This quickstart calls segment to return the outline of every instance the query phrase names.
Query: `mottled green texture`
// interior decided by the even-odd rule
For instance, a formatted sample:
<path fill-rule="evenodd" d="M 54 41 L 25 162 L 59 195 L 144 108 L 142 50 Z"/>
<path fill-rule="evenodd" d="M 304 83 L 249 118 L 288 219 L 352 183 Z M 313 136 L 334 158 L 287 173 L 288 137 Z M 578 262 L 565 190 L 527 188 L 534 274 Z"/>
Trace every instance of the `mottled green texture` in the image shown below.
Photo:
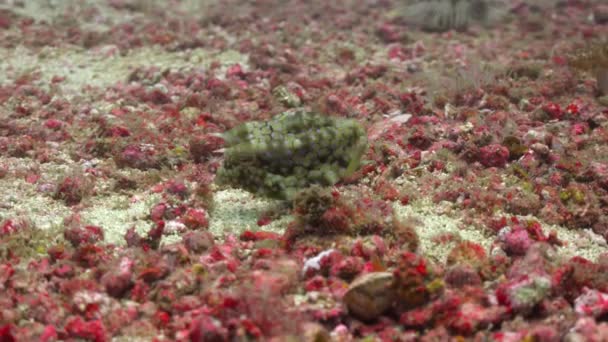
<path fill-rule="evenodd" d="M 367 136 L 362 126 L 355 121 L 325 116 L 300 110 L 280 114 L 265 122 L 249 122 L 234 128 L 223 135 L 226 145 L 223 165 L 216 176 L 216 183 L 241 188 L 256 194 L 277 199 L 292 199 L 296 192 L 315 184 L 326 186 L 334 185 L 341 179 L 350 175 L 359 167 L 361 158 L 367 147 Z"/>
<path fill-rule="evenodd" d="M 508 9 L 500 0 L 404 0 L 400 2 L 400 16 L 410 23 L 421 26 L 424 30 L 438 32 L 443 32 L 454 29 L 457 30 L 464 30 L 474 23 L 488 26 L 494 23 L 500 19 Z"/>
<path fill-rule="evenodd" d="M 272 92 L 274 97 L 280 102 L 287 107 L 292 108 L 298 107 L 301 103 L 301 99 L 294 93 L 290 91 L 287 87 L 281 85 L 274 88 Z"/>

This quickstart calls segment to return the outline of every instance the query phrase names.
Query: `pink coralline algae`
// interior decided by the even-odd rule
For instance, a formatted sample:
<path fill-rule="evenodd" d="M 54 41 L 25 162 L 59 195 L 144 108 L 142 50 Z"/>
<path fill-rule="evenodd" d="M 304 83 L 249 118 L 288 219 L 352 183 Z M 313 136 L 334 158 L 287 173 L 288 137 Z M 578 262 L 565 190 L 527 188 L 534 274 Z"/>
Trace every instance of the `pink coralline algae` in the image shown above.
<path fill-rule="evenodd" d="M 580 296 L 575 299 L 574 306 L 575 312 L 581 315 L 599 317 L 607 313 L 608 311 L 608 294 L 596 290 L 585 288 Z"/>
<path fill-rule="evenodd" d="M 104 235 L 103 228 L 96 226 L 87 226 L 80 228 L 72 228 L 64 230 L 64 236 L 66 240 L 70 242 L 72 246 L 77 247 L 82 244 L 95 243 L 103 241 Z"/>
<path fill-rule="evenodd" d="M 158 168 L 160 167 L 159 161 L 157 157 L 156 152 L 153 146 L 141 145 L 128 145 L 116 155 L 115 160 L 120 167 L 129 167 L 142 170 Z"/>
<path fill-rule="evenodd" d="M 499 303 L 506 306 L 511 312 L 524 314 L 528 313 L 550 293 L 552 286 L 551 281 L 548 277 L 531 275 L 530 277 L 525 277 L 505 283 L 502 283 L 496 291 L 496 297 Z"/>
<path fill-rule="evenodd" d="M 134 260 L 124 256 L 120 261 L 118 267 L 107 272 L 100 278 L 101 283 L 105 288 L 109 295 L 120 298 L 126 291 L 130 289 L 133 284 L 133 271 Z"/>
<path fill-rule="evenodd" d="M 394 283 L 396 296 L 398 305 L 405 309 L 410 309 L 422 305 L 428 301 L 437 289 L 433 288 L 432 284 L 434 275 L 433 271 L 429 266 L 424 258 L 413 253 L 409 252 L 405 252 L 400 257 L 396 268 L 394 272 L 395 279 Z"/>
<path fill-rule="evenodd" d="M 102 322 L 98 320 L 90 321 L 83 321 L 82 318 L 76 316 L 69 319 L 65 327 L 66 334 L 64 338 L 74 338 L 87 339 L 92 341 L 99 342 L 107 341 L 108 338 L 106 333 L 105 328 Z"/>
<path fill-rule="evenodd" d="M 194 161 L 198 163 L 203 162 L 212 158 L 216 152 L 218 150 L 223 146 L 224 142 L 222 138 L 215 136 L 211 134 L 207 134 L 192 138 L 189 142 L 189 151 Z"/>
<path fill-rule="evenodd" d="M 18 231 L 21 225 L 20 225 L 16 222 L 10 219 L 3 221 L 1 226 L 0 227 L 0 235 L 8 235 Z"/>
<path fill-rule="evenodd" d="M 503 242 L 505 251 L 510 254 L 520 255 L 524 255 L 533 242 L 528 233 L 525 229 L 521 228 L 506 228 L 499 233 L 499 241 Z"/>
<path fill-rule="evenodd" d="M 209 227 L 208 215 L 205 210 L 199 209 L 189 208 L 180 218 L 180 220 L 184 225 L 190 229 L 205 229 Z"/>
<path fill-rule="evenodd" d="M 68 176 L 59 181 L 53 195 L 54 198 L 64 201 L 68 205 L 75 205 L 80 203 L 85 197 L 90 195 L 92 190 L 92 182 L 83 174 L 80 175 Z"/>
<path fill-rule="evenodd" d="M 478 159 L 481 164 L 487 167 L 504 167 L 508 161 L 509 157 L 509 151 L 506 147 L 496 144 L 492 144 L 480 148 L 479 153 Z"/>

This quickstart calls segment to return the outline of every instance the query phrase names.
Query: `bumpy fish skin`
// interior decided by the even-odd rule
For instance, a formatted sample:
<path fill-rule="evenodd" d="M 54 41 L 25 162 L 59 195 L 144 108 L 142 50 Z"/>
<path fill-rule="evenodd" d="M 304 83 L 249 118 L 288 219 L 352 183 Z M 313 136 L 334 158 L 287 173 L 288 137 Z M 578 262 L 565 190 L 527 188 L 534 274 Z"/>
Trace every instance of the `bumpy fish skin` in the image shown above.
<path fill-rule="evenodd" d="M 240 125 L 223 134 L 225 142 L 224 162 L 217 174 L 216 183 L 241 188 L 258 195 L 278 199 L 292 199 L 297 192 L 314 184 L 325 186 L 332 186 L 341 179 L 350 175 L 360 167 L 361 159 L 367 148 L 367 137 L 364 129 L 357 121 L 326 116 L 302 110 L 295 110 L 280 114 L 265 122 L 251 122 Z"/>

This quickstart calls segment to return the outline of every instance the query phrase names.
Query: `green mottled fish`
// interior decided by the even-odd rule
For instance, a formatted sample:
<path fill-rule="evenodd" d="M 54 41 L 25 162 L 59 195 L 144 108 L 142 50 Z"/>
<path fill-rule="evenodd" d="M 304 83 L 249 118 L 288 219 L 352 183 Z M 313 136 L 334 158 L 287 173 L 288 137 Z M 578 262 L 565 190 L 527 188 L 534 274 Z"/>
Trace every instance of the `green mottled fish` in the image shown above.
<path fill-rule="evenodd" d="M 224 162 L 215 179 L 218 184 L 239 187 L 256 194 L 277 199 L 291 199 L 298 191 L 314 184 L 330 186 L 355 172 L 360 167 L 361 159 L 367 148 L 367 138 L 364 128 L 354 120 L 331 117 L 301 110 L 296 110 L 280 114 L 265 122 L 249 122 L 236 127 L 221 135 L 225 141 Z"/>

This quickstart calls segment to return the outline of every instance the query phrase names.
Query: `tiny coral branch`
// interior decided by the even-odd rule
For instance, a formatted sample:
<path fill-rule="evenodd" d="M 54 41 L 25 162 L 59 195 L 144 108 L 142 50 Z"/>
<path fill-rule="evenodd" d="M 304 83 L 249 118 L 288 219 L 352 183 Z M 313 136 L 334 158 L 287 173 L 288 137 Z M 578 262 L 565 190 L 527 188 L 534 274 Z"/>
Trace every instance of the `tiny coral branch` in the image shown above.
<path fill-rule="evenodd" d="M 250 122 L 234 128 L 223 135 L 226 145 L 224 163 L 217 176 L 216 183 L 240 187 L 257 194 L 278 199 L 291 199 L 297 191 L 313 184 L 329 186 L 350 175 L 359 167 L 361 158 L 367 147 L 367 136 L 362 126 L 353 120 L 340 119 L 303 111 L 297 110 L 278 115 L 268 122 Z"/>

